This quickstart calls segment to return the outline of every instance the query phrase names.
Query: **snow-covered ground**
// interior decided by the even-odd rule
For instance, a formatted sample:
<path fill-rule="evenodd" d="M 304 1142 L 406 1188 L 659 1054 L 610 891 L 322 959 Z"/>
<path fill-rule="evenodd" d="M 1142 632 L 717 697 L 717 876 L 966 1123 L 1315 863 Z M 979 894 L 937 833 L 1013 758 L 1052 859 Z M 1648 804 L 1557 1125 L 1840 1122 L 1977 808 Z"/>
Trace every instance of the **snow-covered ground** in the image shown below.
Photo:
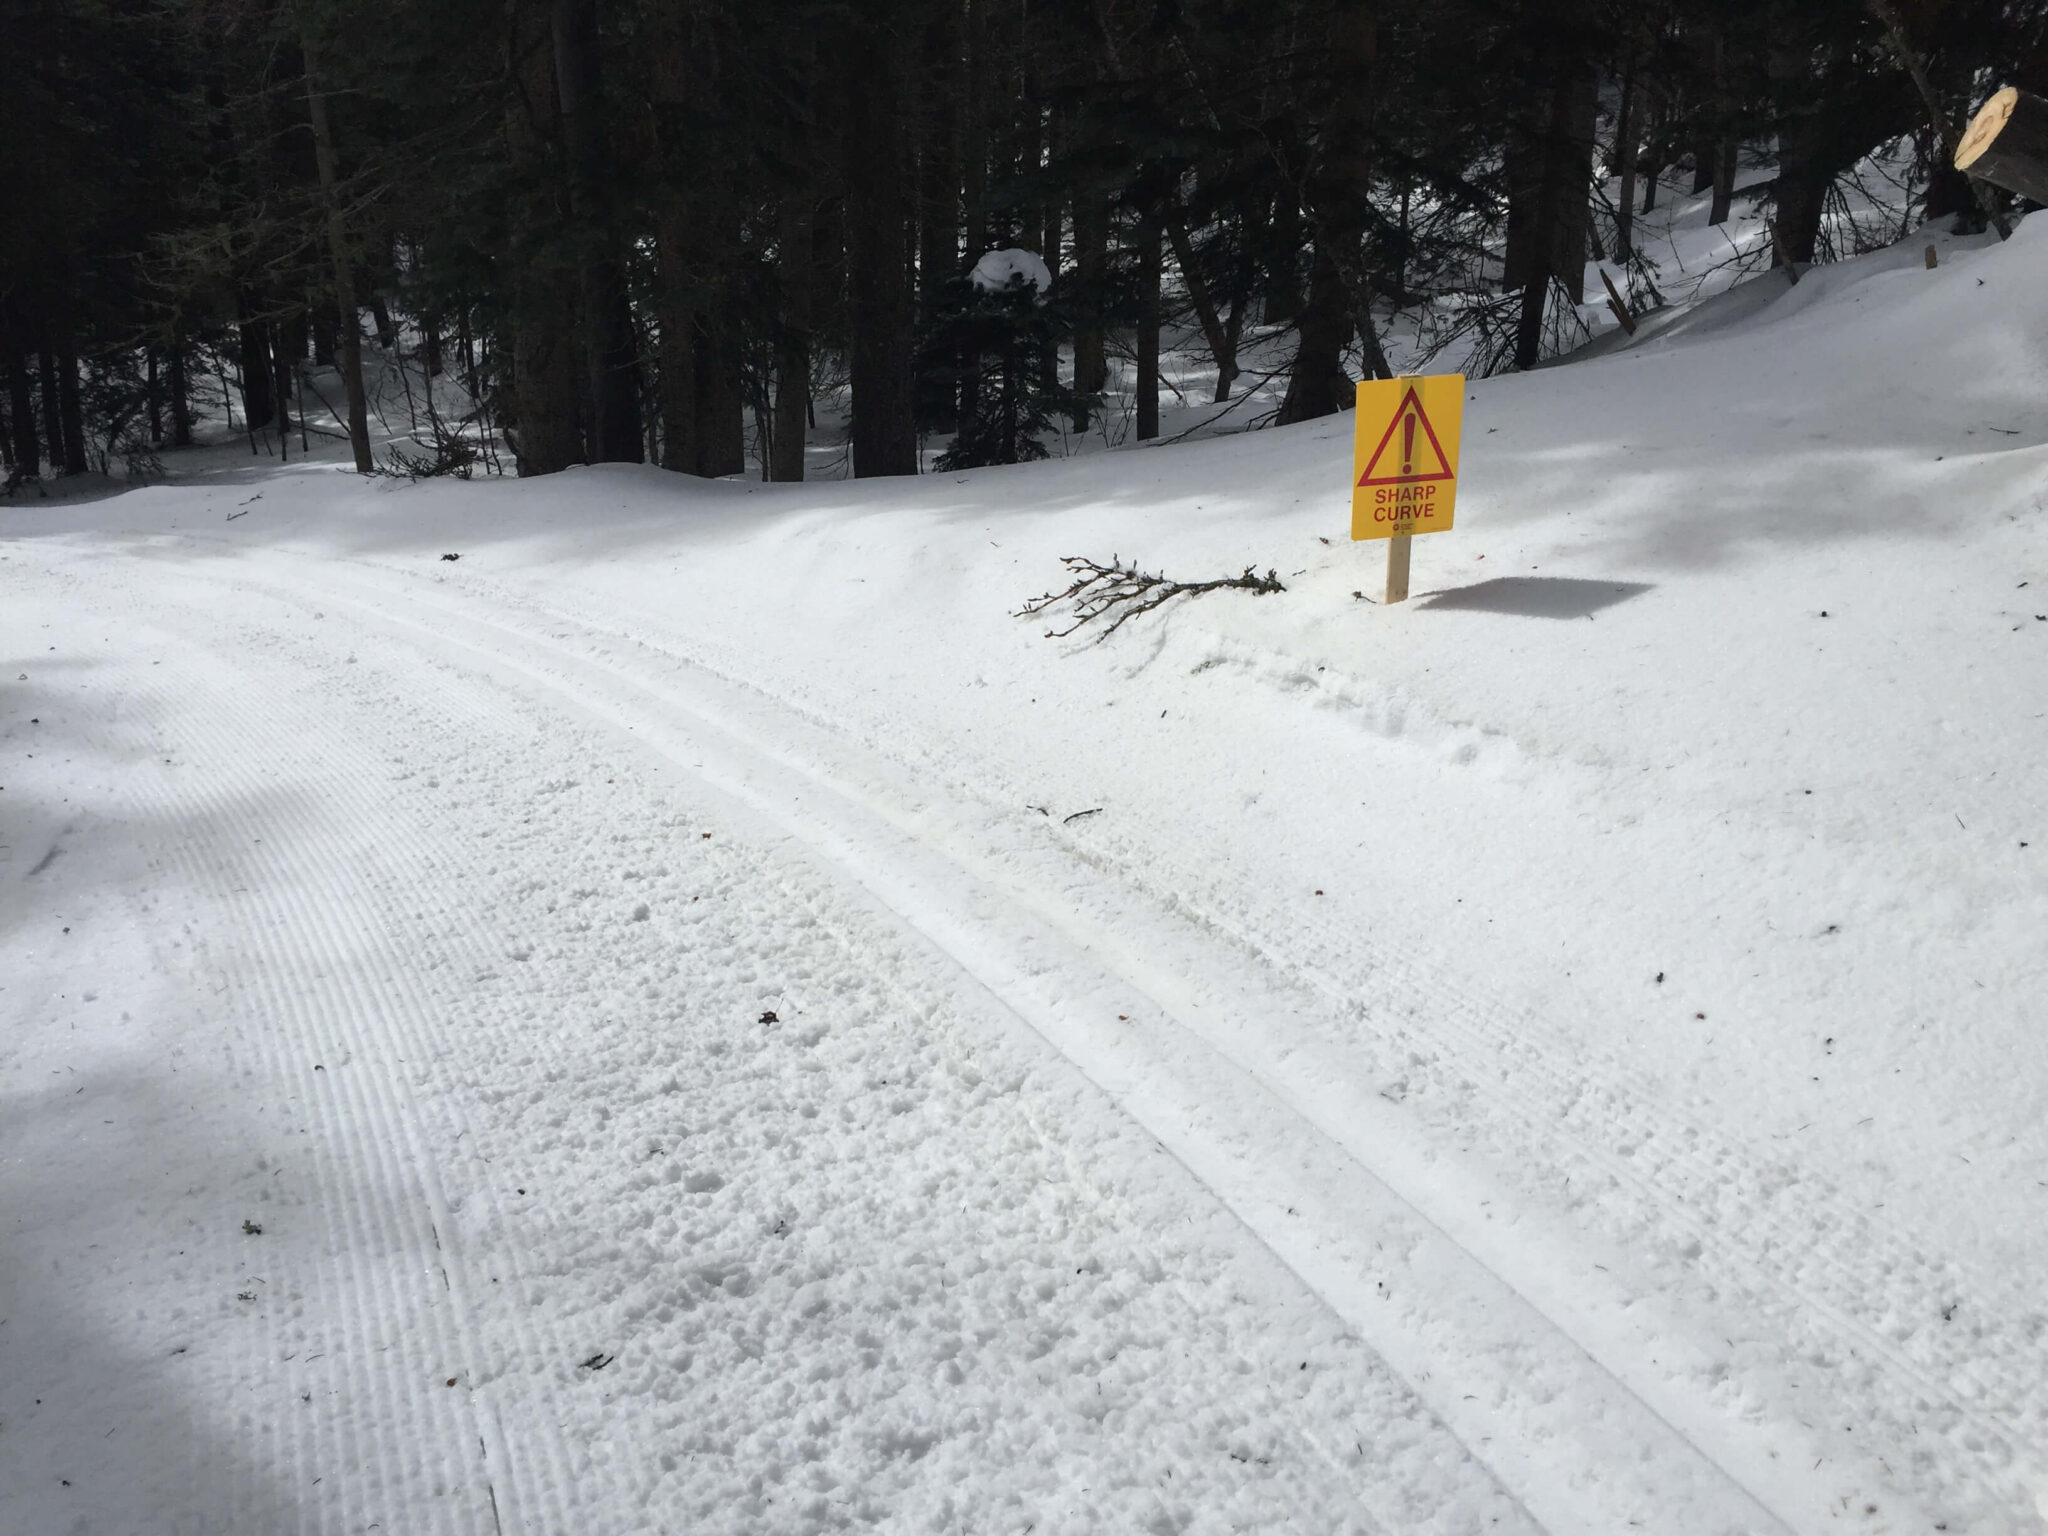
<path fill-rule="evenodd" d="M 2048 1515 L 2048 217 L 2005 244 L 1926 242 L 1714 296 L 1601 359 L 1472 386 L 1457 529 L 1416 546 L 1413 602 L 1378 606 L 1382 549 L 1346 543 L 1350 421 L 980 473 L 772 488 L 610 468 L 526 482 L 362 483 L 332 465 L 198 455 L 166 486 L 0 512 L 0 1532 L 621 1531 L 2042 1532 Z M 1189 578 L 1276 567 L 1288 592 L 1201 597 L 1093 644 L 1011 616 L 1073 554 L 1116 554 Z"/>

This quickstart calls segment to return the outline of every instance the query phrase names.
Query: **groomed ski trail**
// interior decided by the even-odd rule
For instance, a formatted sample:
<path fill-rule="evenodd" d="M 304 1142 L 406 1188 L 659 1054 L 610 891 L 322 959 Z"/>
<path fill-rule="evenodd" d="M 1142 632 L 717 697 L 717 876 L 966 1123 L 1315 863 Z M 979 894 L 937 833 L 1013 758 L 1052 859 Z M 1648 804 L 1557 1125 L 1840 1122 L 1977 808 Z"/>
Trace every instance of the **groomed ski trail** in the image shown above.
<path fill-rule="evenodd" d="M 1787 1190 L 1660 1104 L 1636 1102 L 1620 1075 L 1546 1047 L 1542 1022 L 1491 1008 L 1484 987 L 1422 975 L 1385 956 L 1371 1009 L 1278 934 L 1234 931 L 1176 892 L 1145 888 L 1160 874 L 1098 867 L 1071 838 L 946 801 L 839 732 L 686 655 L 678 643 L 479 583 L 414 578 L 367 563 L 290 559 L 290 582 L 203 559 L 178 568 L 194 592 L 232 592 L 358 637 L 350 653 L 381 647 L 426 659 L 451 716 L 494 719 L 509 694 L 541 734 L 565 721 L 801 865 L 887 930 L 991 1032 L 1028 1058 L 1050 1046 L 1080 1073 L 1096 1121 L 1128 1115 L 1177 1165 L 1157 1179 L 1199 1183 L 1331 1314 L 1380 1356 L 1455 1442 L 1494 1517 L 1554 1532 L 1816 1530 L 1851 1516 L 1869 1530 L 1925 1528 L 1894 1480 L 1770 1414 L 1735 1415 L 1690 1388 L 1726 1364 L 1656 1358 L 1695 1347 L 1702 1317 L 1684 1303 L 1600 1290 L 1556 1237 L 1485 1216 L 1486 1184 L 1404 1133 L 1379 1082 L 1352 1081 L 1325 1038 L 1332 1020 L 1432 1042 L 1449 1060 L 1415 1067 L 1458 1076 L 1496 1117 L 1515 1121 L 1561 1167 L 1581 1167 L 1638 1202 L 1646 1230 L 1677 1229 L 1720 1274 L 1749 1289 L 1788 1345 L 1864 1357 L 1861 1369 L 1905 1376 L 1940 1432 L 1965 1426 L 1988 1473 L 2029 1475 L 2014 1445 L 2035 1392 L 2021 1381 L 2025 1349 L 1943 1375 L 1894 1348 L 1837 1300 L 1929 1261 L 1892 1251 L 1812 1189 Z M 450 1340 L 468 1335 L 478 1256 L 448 1255 L 452 1219 L 434 1167 L 467 1135 L 462 1077 L 420 1033 L 429 1008 L 416 995 L 373 1026 L 386 1044 L 443 1063 L 423 1094 L 387 1091 L 350 1117 L 409 1147 L 413 1248 L 446 1262 Z M 535 1531 L 560 1521 L 582 1470 L 565 1443 L 503 1449 L 488 1402 L 472 1408 L 477 1486 Z M 300 989 L 337 955 L 375 952 L 378 941 L 331 873 L 309 876 L 288 946 L 259 965 Z M 214 654 L 217 693 L 235 686 L 204 602 L 153 598 L 131 557 L 92 554 L 94 574 L 157 624 Z M 378 873 L 396 893 L 428 892 L 464 855 L 431 841 Z M 426 927 L 467 933 L 467 963 L 491 964 L 479 916 L 440 897 Z M 1331 1471 L 1374 1459 L 1367 1439 L 1347 1450 L 1323 1433 L 1317 1460 Z M 1618 1158 L 1599 1142 L 1618 1125 L 1656 1156 Z M 529 1361 L 570 1348 L 557 1338 L 517 1338 L 509 1347 Z M 403 994 L 418 957 L 381 956 L 386 983 Z M 247 718 L 221 738 L 219 756 L 263 735 Z M 1803 1236 L 1810 1254 L 1794 1267 L 1770 1259 Z M 1416 1508 L 1381 1485 L 1363 1507 Z M 340 1023 L 328 1016 L 300 1026 L 302 1047 Z M 351 1017 L 378 1019 L 379 1000 L 355 996 Z M 438 1149 L 423 1145 L 421 1124 L 440 1117 Z M 290 997 L 275 996 L 260 1011 L 289 1017 Z M 493 1252 L 490 1268 L 516 1268 L 516 1254 Z M 1485 1060 L 1515 1064 L 1487 1083 Z M 374 795 L 351 811 L 375 823 Z"/>
<path fill-rule="evenodd" d="M 575 765 L 608 745 L 461 677 L 345 624 L 333 598 L 316 624 L 341 641 L 318 668 L 274 621 L 222 618 L 203 582 L 174 600 L 160 570 L 124 576 L 103 556 L 62 582 L 67 622 L 91 612 L 111 649 L 155 658 L 126 664 L 119 721 L 75 741 L 156 781 L 106 812 L 150 834 L 181 901 L 199 897 L 193 970 L 234 1012 L 238 1093 L 310 1144 L 262 1155 L 261 1235 L 270 1263 L 193 1345 L 217 1391 L 251 1391 L 243 1484 L 229 1494 L 188 1489 L 157 1512 L 176 1530 L 792 1530 L 924 1523 L 943 1514 L 970 1469 L 1041 1529 L 1088 1530 L 1129 1520 L 1195 1530 L 1228 1523 L 1356 1531 L 1534 1527 L 1402 1385 L 1301 1298 L 1273 1319 L 1235 1315 L 1244 1291 L 1272 1300 L 1286 1279 L 1199 1192 L 1145 1171 L 1147 1152 L 1086 1090 L 1028 1054 L 1013 1063 L 970 997 L 966 1038 L 928 952 L 789 860 L 746 810 L 718 795 L 647 802 L 621 782 L 608 807 L 656 833 L 636 840 L 637 889 L 662 904 L 735 905 L 709 978 L 683 964 L 658 988 L 608 954 L 577 975 L 579 939 L 506 939 L 506 913 L 473 897 L 507 872 L 537 900 L 588 895 L 589 868 L 497 864 L 485 840 L 573 805 Z M 557 1031 L 549 1010 L 646 1002 L 677 985 L 721 996 L 741 1042 L 761 1038 L 758 998 L 781 1002 L 795 1055 L 842 1048 L 850 1098 L 885 1111 L 852 1136 L 788 1104 L 714 1102 L 681 1079 L 748 1046 L 712 1036 L 668 1057 L 630 1030 Z M 741 1181 L 635 1129 L 609 1192 L 575 1181 L 585 1140 L 677 1101 L 715 1125 L 671 1131 L 698 1141 L 792 1123 L 831 1141 L 809 1186 L 795 1176 L 772 1229 L 705 1231 L 702 1208 Z M 886 1219 L 951 1248 L 905 1252 L 878 1305 L 830 1297 L 833 1264 L 805 1278 L 805 1233 Z M 953 1448 L 891 1356 L 925 1353 L 1024 1378 L 980 1402 L 970 1375 Z M 816 1357 L 748 1379 L 761 1348 L 696 1326 L 695 1314 L 757 1296 L 756 1327 L 790 1331 Z M 975 1242 L 889 1207 L 939 1197 L 951 1181 Z M 1156 1433 L 1109 1432 L 1085 1397 L 1115 1386 Z M 445 781 L 479 788 L 444 825 L 404 801 Z M 912 1189 L 863 1195 L 904 1156 L 934 1165 Z M 577 829 L 601 865 L 620 836 L 601 818 Z M 916 1276 L 965 1263 L 954 1303 Z M 653 936 L 642 902 L 614 917 L 624 934 Z M 1191 1443 L 1215 1451 L 1213 1473 L 1187 1458 Z M 953 1115 L 970 1115 L 979 1135 L 948 1136 Z"/>

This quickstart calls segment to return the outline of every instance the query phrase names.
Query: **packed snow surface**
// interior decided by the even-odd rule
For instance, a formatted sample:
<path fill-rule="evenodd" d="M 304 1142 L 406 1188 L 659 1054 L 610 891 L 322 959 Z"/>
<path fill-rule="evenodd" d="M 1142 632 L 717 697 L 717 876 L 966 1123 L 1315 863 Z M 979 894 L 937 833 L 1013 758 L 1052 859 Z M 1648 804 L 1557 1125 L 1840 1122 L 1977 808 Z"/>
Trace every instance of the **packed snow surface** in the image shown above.
<path fill-rule="evenodd" d="M 0 513 L 0 1532 L 749 1532 L 2040 1533 L 2048 1506 L 2048 215 L 2003 246 L 1947 243 L 1741 285 L 1597 360 L 1471 386 L 1456 531 L 1417 542 L 1412 602 L 1377 605 L 1384 548 L 1346 542 L 1350 420 L 1012 470 L 783 488 L 606 468 L 534 480 L 410 485 L 218 454 L 156 489 Z M 1012 615 L 1079 554 L 1195 579 L 1273 567 L 1288 590 L 1185 600 L 1097 644 Z"/>

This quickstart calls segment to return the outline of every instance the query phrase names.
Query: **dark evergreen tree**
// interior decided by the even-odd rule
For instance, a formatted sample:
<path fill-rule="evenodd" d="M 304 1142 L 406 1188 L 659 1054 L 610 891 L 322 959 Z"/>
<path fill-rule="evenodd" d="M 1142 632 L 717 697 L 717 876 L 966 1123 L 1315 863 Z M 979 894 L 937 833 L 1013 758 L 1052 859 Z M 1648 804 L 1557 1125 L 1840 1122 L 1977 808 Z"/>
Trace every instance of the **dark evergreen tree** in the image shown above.
<path fill-rule="evenodd" d="M 470 434 L 506 427 L 522 474 L 653 453 L 670 469 L 721 476 L 748 466 L 748 417 L 763 474 L 802 475 L 815 376 L 850 382 L 854 472 L 914 473 L 920 429 L 953 437 L 960 463 L 1027 457 L 1049 409 L 1091 426 L 1115 356 L 1130 364 L 1139 439 L 1157 431 L 1160 356 L 1172 337 L 1193 337 L 1214 359 L 1218 400 L 1236 393 L 1246 338 L 1291 351 L 1281 422 L 1344 408 L 1354 373 L 1383 371 L 1377 332 L 1388 306 L 1454 295 L 1486 333 L 1474 366 L 1533 362 L 1555 342 L 1556 299 L 1580 300 L 1588 254 L 1612 256 L 1649 292 L 1632 224 L 1658 198 L 1657 174 L 1690 159 L 1718 217 L 1762 205 L 1784 259 L 1825 259 L 1842 178 L 1881 145 L 1915 143 L 1925 216 L 1999 220 L 2003 204 L 1945 169 L 1953 137 L 1991 83 L 2048 91 L 2048 4 L 2036 0 L 1279 0 L 1258 8 L 1213 0 L 773 0 L 745 11 L 704 0 L 538 0 L 375 7 L 348 0 L 42 0 L 12 11 L 0 78 L 0 295 L 6 451 L 17 471 L 83 467 L 127 442 L 186 441 L 204 410 L 282 451 L 303 369 L 340 365 L 359 466 L 370 462 L 364 369 L 406 390 L 459 380 Z M 957 302 L 962 273 L 987 250 L 1015 244 L 1043 255 L 1059 294 L 1007 342 Z"/>
<path fill-rule="evenodd" d="M 1060 307 L 1021 276 L 1013 276 L 1003 289 L 983 289 L 966 279 L 955 278 L 940 296 L 933 338 L 939 355 L 969 359 L 977 384 L 968 408 L 959 416 L 957 433 L 936 464 L 945 470 L 1026 462 L 1048 457 L 1043 435 L 1055 429 L 1055 415 L 1075 408 L 1070 393 L 1048 382 L 1048 363 L 1057 356 L 1059 338 L 1069 325 Z"/>

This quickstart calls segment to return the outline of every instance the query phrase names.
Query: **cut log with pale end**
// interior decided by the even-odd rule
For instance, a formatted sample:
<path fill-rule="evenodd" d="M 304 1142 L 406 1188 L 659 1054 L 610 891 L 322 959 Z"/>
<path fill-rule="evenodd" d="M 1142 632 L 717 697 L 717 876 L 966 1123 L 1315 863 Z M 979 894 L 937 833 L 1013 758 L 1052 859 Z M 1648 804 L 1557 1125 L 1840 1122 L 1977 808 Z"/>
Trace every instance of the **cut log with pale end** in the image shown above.
<path fill-rule="evenodd" d="M 1972 122 L 1954 154 L 1955 168 L 1971 176 L 2048 206 L 2048 100 L 2006 86 L 1991 97 Z"/>

